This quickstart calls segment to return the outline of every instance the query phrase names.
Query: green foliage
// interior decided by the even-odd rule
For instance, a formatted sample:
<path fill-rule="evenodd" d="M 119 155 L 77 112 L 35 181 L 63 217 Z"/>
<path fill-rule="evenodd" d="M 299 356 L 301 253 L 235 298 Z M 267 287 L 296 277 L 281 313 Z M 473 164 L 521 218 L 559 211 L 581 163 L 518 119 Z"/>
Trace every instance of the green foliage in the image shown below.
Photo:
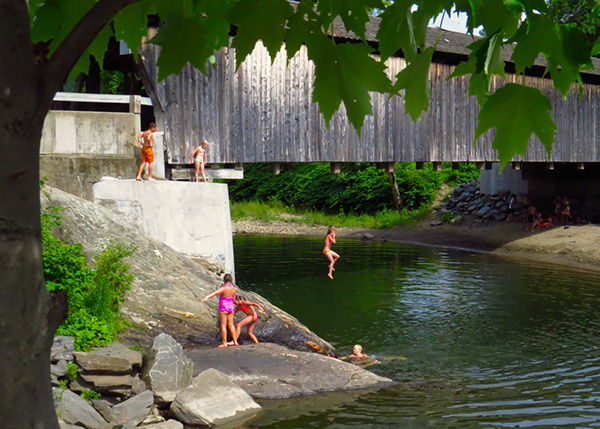
<path fill-rule="evenodd" d="M 250 201 L 252 202 L 231 202 L 231 216 L 234 221 L 247 218 L 264 222 L 279 221 L 313 225 L 333 225 L 347 227 L 376 228 L 388 228 L 400 225 L 409 225 L 425 218 L 429 213 L 429 208 L 425 206 L 415 210 L 404 210 L 400 212 L 394 210 L 384 209 L 372 215 L 351 213 L 335 215 L 316 210 L 310 210 L 287 207 L 280 203 L 272 201 L 266 202 Z"/>
<path fill-rule="evenodd" d="M 461 163 L 458 169 L 451 169 L 451 163 L 444 163 L 442 173 L 444 183 L 454 187 L 462 183 L 468 183 L 474 180 L 478 180 L 480 177 L 480 171 L 476 164 L 470 163 Z"/>
<path fill-rule="evenodd" d="M 597 12 L 593 8 L 598 5 L 586 0 L 548 0 L 548 7 L 554 23 L 567 24 L 575 24 L 583 33 L 588 41 L 592 42 L 597 39 L 600 34 L 600 20 Z"/>
<path fill-rule="evenodd" d="M 494 139 L 493 148 L 497 149 L 501 167 L 511 160 L 515 153 L 525 155 L 529 139 L 534 132 L 550 154 L 556 126 L 550 113 L 552 109 L 550 101 L 536 88 L 531 88 L 516 84 L 507 84 L 491 95 L 480 111 L 476 134 L 477 138 L 490 129 L 496 128 Z"/>
<path fill-rule="evenodd" d="M 74 381 L 77 377 L 79 373 L 79 369 L 77 365 L 70 361 L 68 362 L 67 363 L 67 370 L 66 379 L 70 382 Z"/>
<path fill-rule="evenodd" d="M 314 164 L 297 164 L 275 176 L 269 164 L 250 164 L 245 171 L 245 179 L 229 183 L 230 199 L 236 202 L 249 202 L 244 207 L 245 212 L 252 217 L 269 221 L 270 207 L 281 211 L 286 207 L 293 207 L 301 210 L 323 212 L 328 215 L 339 215 L 361 214 L 372 215 L 395 211 L 388 174 L 370 163 L 344 164 L 339 175 L 331 175 L 329 163 L 316 163 Z M 463 165 L 457 170 L 451 170 L 449 163 L 441 173 L 433 171 L 431 163 L 426 163 L 422 170 L 417 170 L 414 163 L 398 163 L 396 167 L 396 180 L 405 209 L 414 211 L 432 203 L 442 183 L 446 181 L 453 185 L 470 181 L 479 177 L 479 170 L 473 165 Z M 268 207 L 260 204 L 252 205 L 253 201 L 270 203 Z M 243 216 L 232 209 L 232 216 L 239 217 Z"/>
<path fill-rule="evenodd" d="M 125 94 L 125 89 L 124 76 L 122 72 L 118 71 L 114 71 L 114 72 L 103 70 L 100 76 L 100 92 L 104 94 Z"/>
<path fill-rule="evenodd" d="M 75 346 L 77 350 L 85 350 L 110 343 L 114 337 L 125 325 L 118 315 L 119 305 L 122 301 L 124 292 L 129 289 L 133 279 L 123 259 L 133 254 L 136 249 L 132 246 L 126 246 L 120 243 L 112 243 L 98 256 L 96 270 L 89 268 L 81 244 L 68 244 L 57 238 L 52 231 L 61 224 L 59 210 L 52 206 L 42 211 L 42 254 L 47 290 L 66 290 L 69 307 L 67 319 L 58 328 L 57 335 L 67 335 L 75 337 Z"/>
<path fill-rule="evenodd" d="M 92 390 L 87 389 L 83 389 L 80 393 L 80 396 L 87 401 L 90 402 L 95 399 L 99 399 L 101 398 L 101 394 Z"/>

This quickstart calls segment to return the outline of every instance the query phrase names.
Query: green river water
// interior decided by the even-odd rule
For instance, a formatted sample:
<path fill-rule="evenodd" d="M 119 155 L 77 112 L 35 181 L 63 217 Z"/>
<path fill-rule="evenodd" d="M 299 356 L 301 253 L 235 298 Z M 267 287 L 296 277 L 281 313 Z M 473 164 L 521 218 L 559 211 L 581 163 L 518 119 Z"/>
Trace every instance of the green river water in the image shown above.
<path fill-rule="evenodd" d="M 344 354 L 351 354 L 352 344 L 361 343 L 366 353 L 376 356 L 382 363 L 372 371 L 400 382 L 396 387 L 370 392 L 344 392 L 286 401 L 268 401 L 261 403 L 268 411 L 252 427 L 268 428 L 421 427 L 600 427 L 600 274 L 557 266 L 508 259 L 453 249 L 384 242 L 368 242 L 340 238 L 334 248 L 340 255 L 333 281 L 327 278 L 327 260 L 321 252 L 323 238 L 272 237 L 239 235 L 234 238 L 237 284 L 242 288 L 257 292 L 298 319 Z"/>

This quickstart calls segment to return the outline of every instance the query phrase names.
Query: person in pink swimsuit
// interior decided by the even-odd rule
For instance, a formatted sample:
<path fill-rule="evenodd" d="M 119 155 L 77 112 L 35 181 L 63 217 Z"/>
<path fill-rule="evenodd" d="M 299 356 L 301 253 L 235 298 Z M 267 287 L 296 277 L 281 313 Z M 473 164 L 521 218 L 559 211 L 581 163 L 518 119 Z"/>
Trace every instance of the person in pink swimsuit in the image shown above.
<path fill-rule="evenodd" d="M 236 296 L 236 289 L 232 282 L 233 280 L 231 274 L 225 274 L 222 287 L 204 297 L 201 302 L 206 303 L 207 300 L 217 295 L 220 295 L 218 312 L 222 338 L 222 344 L 217 347 L 223 348 L 228 346 L 227 337 L 227 329 L 228 327 L 233 340 L 231 344 L 234 345 L 238 345 L 237 340 L 236 331 L 234 327 L 233 318 L 235 310 L 235 305 L 234 301 Z"/>

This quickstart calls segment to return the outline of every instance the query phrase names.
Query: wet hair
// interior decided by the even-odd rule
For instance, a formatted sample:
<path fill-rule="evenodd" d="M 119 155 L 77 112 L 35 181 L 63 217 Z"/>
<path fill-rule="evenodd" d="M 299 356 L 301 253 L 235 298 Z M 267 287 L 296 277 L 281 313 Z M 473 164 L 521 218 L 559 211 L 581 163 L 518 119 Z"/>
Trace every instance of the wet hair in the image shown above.
<path fill-rule="evenodd" d="M 354 347 L 357 348 L 358 348 L 360 354 L 361 351 L 362 353 L 362 346 L 359 344 L 355 344 Z"/>
<path fill-rule="evenodd" d="M 155 128 L 157 127 L 155 122 L 151 122 L 149 125 L 149 129 L 151 128 Z"/>
<path fill-rule="evenodd" d="M 336 227 L 332 226 L 330 227 L 329 227 L 327 231 L 327 235 L 329 235 L 335 228 Z"/>
<path fill-rule="evenodd" d="M 226 284 L 227 283 L 232 283 L 233 281 L 232 275 L 228 273 L 226 274 L 225 274 L 223 278 L 223 282 Z"/>

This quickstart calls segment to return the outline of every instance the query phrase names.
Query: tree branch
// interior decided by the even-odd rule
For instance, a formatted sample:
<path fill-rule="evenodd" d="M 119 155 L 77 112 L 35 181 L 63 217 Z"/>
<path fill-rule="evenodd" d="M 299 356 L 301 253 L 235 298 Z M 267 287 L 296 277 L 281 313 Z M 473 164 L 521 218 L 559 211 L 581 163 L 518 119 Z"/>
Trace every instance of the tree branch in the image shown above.
<path fill-rule="evenodd" d="M 141 0 L 100 0 L 87 12 L 75 26 L 58 47 L 47 63 L 42 67 L 41 74 L 41 78 L 43 81 L 43 98 L 50 97 L 48 104 L 60 86 L 65 80 L 71 70 L 92 41 L 97 35 L 114 17 L 123 8 Z"/>

